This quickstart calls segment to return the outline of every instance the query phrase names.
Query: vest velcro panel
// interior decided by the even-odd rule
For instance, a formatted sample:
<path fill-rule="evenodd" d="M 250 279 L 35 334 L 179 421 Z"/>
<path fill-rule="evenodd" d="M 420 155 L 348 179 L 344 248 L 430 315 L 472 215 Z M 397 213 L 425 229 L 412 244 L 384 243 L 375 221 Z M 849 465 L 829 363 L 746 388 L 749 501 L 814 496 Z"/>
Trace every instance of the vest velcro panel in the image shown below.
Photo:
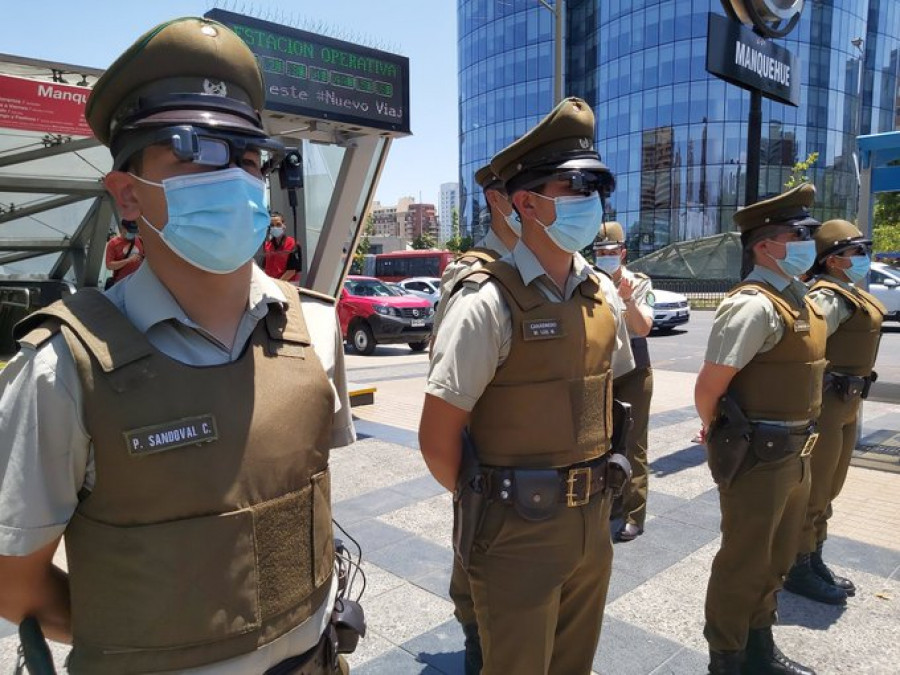
<path fill-rule="evenodd" d="M 870 375 L 875 363 L 881 338 L 881 328 L 886 309 L 875 297 L 861 289 L 854 288 L 851 293 L 839 284 L 820 278 L 811 288 L 815 289 L 826 288 L 831 290 L 850 304 L 853 309 L 852 315 L 828 338 L 826 352 L 828 362 L 828 370 L 848 375 L 863 376 Z"/>
<path fill-rule="evenodd" d="M 517 270 L 501 261 L 484 266 L 472 278 L 483 272 L 495 281 L 511 312 L 512 334 L 510 352 L 472 411 L 470 427 L 481 463 L 498 466 L 547 467 L 567 466 L 599 457 L 608 451 L 611 428 L 611 358 L 615 337 L 615 322 L 597 282 L 591 278 L 582 283 L 571 298 L 564 302 L 551 302 L 533 287 L 525 286 Z"/>
<path fill-rule="evenodd" d="M 754 288 L 770 300 L 784 323 L 783 338 L 770 350 L 756 355 L 734 378 L 728 387 L 748 418 L 781 421 L 815 420 L 820 415 L 822 394 L 822 380 L 826 363 L 825 358 L 826 324 L 820 311 L 810 299 L 804 297 L 804 306 L 798 310 L 785 296 L 764 283 L 745 282 L 735 287 L 728 295 L 734 294 L 745 288 Z"/>

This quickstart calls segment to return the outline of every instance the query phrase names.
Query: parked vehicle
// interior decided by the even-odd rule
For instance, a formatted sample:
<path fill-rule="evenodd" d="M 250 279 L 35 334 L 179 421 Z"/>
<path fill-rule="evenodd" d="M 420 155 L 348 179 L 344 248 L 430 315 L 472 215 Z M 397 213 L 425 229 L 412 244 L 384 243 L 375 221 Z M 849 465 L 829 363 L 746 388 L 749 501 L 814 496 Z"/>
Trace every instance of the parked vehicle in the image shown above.
<path fill-rule="evenodd" d="M 427 299 L 431 301 L 433 307 L 436 308 L 439 300 L 440 292 L 440 278 L 432 277 L 414 277 L 397 282 L 400 287 L 413 294 Z"/>
<path fill-rule="evenodd" d="M 447 264 L 453 260 L 454 256 L 452 252 L 444 250 L 409 250 L 375 255 L 374 276 L 384 281 L 398 281 L 412 277 L 435 277 L 440 278 Z"/>
<path fill-rule="evenodd" d="M 390 344 L 407 343 L 412 351 L 419 352 L 426 350 L 432 331 L 434 311 L 429 300 L 412 295 L 406 295 L 392 288 L 380 280 L 371 277 L 349 276 L 344 283 L 338 303 L 338 313 L 343 339 L 360 354 L 369 355 L 373 353 L 377 344 Z"/>
<path fill-rule="evenodd" d="M 654 303 L 654 313 L 653 330 L 670 330 L 676 326 L 687 323 L 690 318 L 690 308 L 688 300 L 685 295 L 669 291 L 658 289 L 653 289 Z"/>
<path fill-rule="evenodd" d="M 900 321 L 900 270 L 883 263 L 873 262 L 869 275 L 869 292 L 877 298 L 885 307 L 887 311 L 886 319 Z"/>

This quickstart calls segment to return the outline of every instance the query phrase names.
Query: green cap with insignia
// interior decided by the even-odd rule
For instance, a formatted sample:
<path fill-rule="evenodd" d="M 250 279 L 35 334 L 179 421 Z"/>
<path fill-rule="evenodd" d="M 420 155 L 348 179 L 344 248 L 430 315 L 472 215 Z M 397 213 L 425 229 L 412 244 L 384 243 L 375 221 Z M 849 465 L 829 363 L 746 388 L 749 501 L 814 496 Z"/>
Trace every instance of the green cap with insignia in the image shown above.
<path fill-rule="evenodd" d="M 602 248 L 616 246 L 621 246 L 625 241 L 624 227 L 619 223 L 614 221 L 602 223 L 597 237 L 594 242 L 594 248 Z"/>
<path fill-rule="evenodd" d="M 508 194 L 533 188 L 559 177 L 581 179 L 573 182 L 591 189 L 600 190 L 603 197 L 613 191 L 615 183 L 612 173 L 601 161 L 594 147 L 594 114 L 586 102 L 579 98 L 571 97 L 563 100 L 531 130 L 495 155 L 490 164 L 492 171 L 505 184 Z"/>
<path fill-rule="evenodd" d="M 751 241 L 769 237 L 776 229 L 804 226 L 812 230 L 820 223 L 809 214 L 816 195 L 816 189 L 812 184 L 804 183 L 781 194 L 737 210 L 733 217 L 734 222 L 740 231 L 744 240 Z"/>
<path fill-rule="evenodd" d="M 488 164 L 479 169 L 475 174 L 475 180 L 483 190 L 492 189 L 503 190 L 503 186 L 501 180 L 492 172 L 490 164 Z"/>
<path fill-rule="evenodd" d="M 817 262 L 821 262 L 830 255 L 841 252 L 846 249 L 856 246 L 868 247 L 872 244 L 871 240 L 863 236 L 862 232 L 853 224 L 848 221 L 840 219 L 833 219 L 822 224 L 813 235 L 816 246 Z"/>
<path fill-rule="evenodd" d="M 160 24 L 143 35 L 110 66 L 96 83 L 86 105 L 85 117 L 98 140 L 112 149 L 115 157 L 115 141 L 120 134 L 149 127 L 180 125 L 194 125 L 244 134 L 265 135 L 259 111 L 264 107 L 263 77 L 252 51 L 234 32 L 221 23 L 201 17 L 183 17 Z"/>

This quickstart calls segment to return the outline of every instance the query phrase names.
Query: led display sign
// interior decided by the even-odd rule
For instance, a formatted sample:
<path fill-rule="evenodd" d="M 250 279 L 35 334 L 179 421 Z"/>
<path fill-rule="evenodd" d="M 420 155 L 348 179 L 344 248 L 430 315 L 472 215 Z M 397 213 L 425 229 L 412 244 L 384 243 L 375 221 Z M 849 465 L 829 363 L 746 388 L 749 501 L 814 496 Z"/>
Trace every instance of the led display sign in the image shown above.
<path fill-rule="evenodd" d="M 265 77 L 266 109 L 286 113 L 408 134 L 410 130 L 409 105 L 409 58 L 218 9 L 206 12 L 206 17 L 219 21 L 235 31 L 255 54 Z"/>

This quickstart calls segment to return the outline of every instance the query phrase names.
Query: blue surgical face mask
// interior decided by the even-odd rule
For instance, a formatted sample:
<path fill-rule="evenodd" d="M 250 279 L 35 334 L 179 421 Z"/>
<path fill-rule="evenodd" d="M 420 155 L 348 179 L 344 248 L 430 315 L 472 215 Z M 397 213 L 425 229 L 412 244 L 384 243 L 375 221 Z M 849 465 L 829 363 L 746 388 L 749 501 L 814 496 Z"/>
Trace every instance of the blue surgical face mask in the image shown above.
<path fill-rule="evenodd" d="M 598 193 L 595 192 L 585 196 L 562 196 L 553 198 L 537 193 L 532 193 L 546 199 L 551 199 L 555 202 L 556 220 L 548 226 L 536 221 L 544 227 L 547 234 L 557 247 L 569 253 L 573 253 L 582 249 L 592 243 L 598 232 L 603 213 L 602 204 Z"/>
<path fill-rule="evenodd" d="M 138 181 L 164 189 L 168 211 L 168 222 L 161 231 L 141 215 L 142 220 L 159 234 L 160 238 L 175 254 L 199 269 L 216 274 L 225 274 L 235 271 L 250 260 L 263 243 L 270 220 L 264 200 L 265 183 L 239 167 L 217 171 L 192 174 L 165 179 L 159 184 L 133 175 Z"/>
<path fill-rule="evenodd" d="M 617 252 L 616 256 L 599 255 L 595 257 L 595 263 L 598 269 L 610 275 L 614 275 L 621 267 L 621 259 Z"/>
<path fill-rule="evenodd" d="M 815 261 L 816 254 L 815 243 L 812 239 L 803 241 L 793 241 L 784 243 L 786 248 L 785 257 L 779 260 L 771 256 L 781 270 L 790 277 L 798 276 L 808 271 Z"/>
<path fill-rule="evenodd" d="M 278 239 L 284 236 L 285 231 L 283 227 L 272 227 L 270 231 L 273 238 Z"/>
<path fill-rule="evenodd" d="M 130 231 L 126 231 L 124 235 L 125 239 L 130 241 L 135 239 L 135 233 Z"/>
<path fill-rule="evenodd" d="M 521 237 L 521 221 L 518 214 L 514 209 L 510 213 L 504 216 L 507 224 L 517 237 Z"/>
<path fill-rule="evenodd" d="M 853 283 L 859 283 L 865 279 L 870 269 L 870 260 L 868 256 L 863 255 L 861 256 L 853 256 L 849 257 L 850 263 L 850 267 L 843 271 Z"/>

